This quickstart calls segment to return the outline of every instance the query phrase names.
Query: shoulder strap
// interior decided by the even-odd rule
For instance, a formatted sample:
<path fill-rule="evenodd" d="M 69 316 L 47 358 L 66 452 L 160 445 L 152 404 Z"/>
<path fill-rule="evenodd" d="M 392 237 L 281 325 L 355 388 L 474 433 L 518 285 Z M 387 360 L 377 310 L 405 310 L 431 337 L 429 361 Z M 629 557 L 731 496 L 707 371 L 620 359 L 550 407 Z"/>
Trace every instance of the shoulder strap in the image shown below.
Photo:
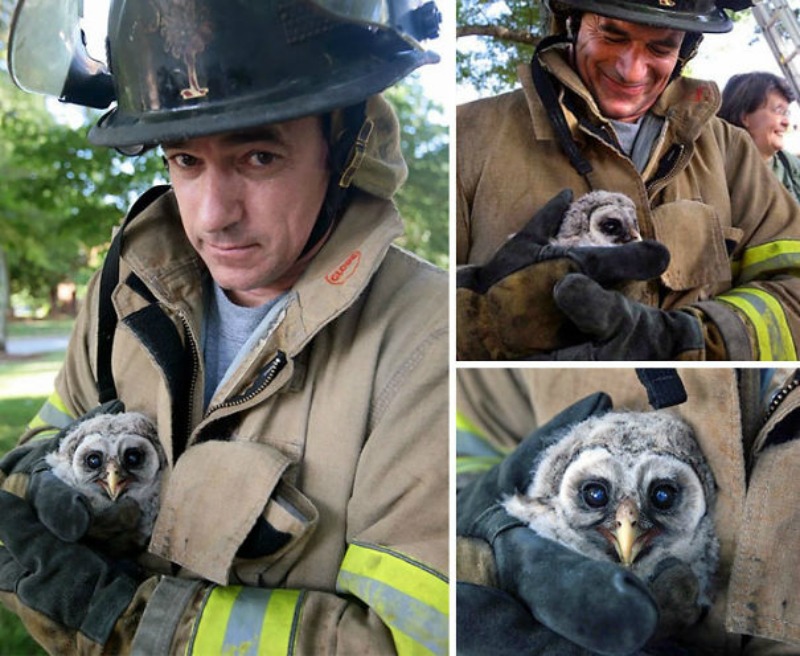
<path fill-rule="evenodd" d="M 98 317 L 97 370 L 97 387 L 100 404 L 117 398 L 117 392 L 112 373 L 111 362 L 114 335 L 117 322 L 117 316 L 111 298 L 113 292 L 119 281 L 120 260 L 124 230 L 134 217 L 170 189 L 170 185 L 158 185 L 149 189 L 136 200 L 113 239 L 104 263 L 101 275 Z"/>

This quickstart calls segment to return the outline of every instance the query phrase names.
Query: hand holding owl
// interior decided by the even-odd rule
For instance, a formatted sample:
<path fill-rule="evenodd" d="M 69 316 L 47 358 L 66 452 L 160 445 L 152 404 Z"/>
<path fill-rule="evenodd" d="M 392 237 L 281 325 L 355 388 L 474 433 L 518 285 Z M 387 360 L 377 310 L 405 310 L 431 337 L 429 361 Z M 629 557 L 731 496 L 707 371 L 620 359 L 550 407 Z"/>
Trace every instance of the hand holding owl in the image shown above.
<path fill-rule="evenodd" d="M 572 191 L 564 190 L 542 207 L 526 225 L 501 246 L 489 262 L 483 265 L 460 267 L 457 274 L 457 349 L 459 359 L 518 359 L 583 341 L 581 336 L 554 301 L 553 288 L 567 273 L 582 274 L 602 285 L 611 285 L 630 280 L 648 280 L 659 276 L 670 262 L 668 250 L 657 242 L 625 236 L 628 242 L 614 247 L 598 246 L 575 248 L 550 243 L 558 233 L 564 217 L 572 203 Z M 624 228 L 630 233 L 632 225 Z"/>
<path fill-rule="evenodd" d="M 117 549 L 132 557 L 149 535 L 149 513 L 157 511 L 157 483 L 163 463 L 155 446 L 142 447 L 153 438 L 130 432 L 153 426 L 144 417 L 121 414 L 102 414 L 78 422 L 57 437 L 15 449 L 0 460 L 0 564 L 0 593 L 5 604 L 21 618 L 32 635 L 48 636 L 48 643 L 58 653 L 77 653 L 82 640 L 105 645 L 118 619 L 127 611 L 139 584 L 130 563 L 120 561 Z M 102 533 L 113 538 L 110 542 L 100 541 Z M 155 454 L 155 463 L 147 462 Z"/>
<path fill-rule="evenodd" d="M 460 492 L 457 504 L 457 531 L 459 536 L 481 540 L 489 544 L 496 564 L 498 587 L 511 595 L 531 616 L 530 625 L 494 626 L 499 641 L 509 632 L 527 632 L 520 641 L 534 646 L 552 632 L 590 652 L 604 654 L 630 654 L 641 648 L 656 632 L 659 617 L 657 605 L 647 587 L 636 575 L 614 563 L 595 560 L 531 531 L 522 520 L 511 516 L 500 504 L 500 500 L 528 487 L 531 477 L 531 465 L 542 451 L 559 440 L 568 428 L 593 415 L 604 415 L 612 406 L 606 394 L 595 394 L 567 409 L 529 437 L 497 467 Z M 457 612 L 458 630 L 470 631 L 469 625 L 480 620 Z M 480 617 L 481 622 L 493 622 L 492 616 Z M 469 588 L 461 588 L 460 593 L 470 594 Z"/>

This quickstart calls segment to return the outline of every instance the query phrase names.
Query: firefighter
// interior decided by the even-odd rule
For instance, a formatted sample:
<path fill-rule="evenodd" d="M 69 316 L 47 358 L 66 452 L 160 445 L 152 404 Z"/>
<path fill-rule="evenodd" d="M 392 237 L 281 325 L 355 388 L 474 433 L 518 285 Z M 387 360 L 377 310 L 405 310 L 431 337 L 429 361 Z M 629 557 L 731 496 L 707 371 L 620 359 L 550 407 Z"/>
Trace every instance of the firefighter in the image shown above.
<path fill-rule="evenodd" d="M 749 138 L 715 117 L 721 97 L 715 84 L 681 77 L 682 69 L 695 53 L 704 34 L 731 30 L 730 17 L 712 0 L 661 1 L 553 0 L 554 34 L 540 43 L 530 64 L 519 67 L 522 90 L 464 105 L 458 111 L 457 183 L 458 347 L 462 359 L 709 360 L 795 360 L 800 333 L 798 263 L 800 259 L 800 211 L 768 173 Z M 556 250 L 547 243 L 570 200 L 596 188 L 623 193 L 636 203 L 642 241 L 600 251 Z M 637 294 L 622 294 L 615 285 L 636 280 Z"/>
<path fill-rule="evenodd" d="M 19 446 L 0 463 L 1 478 L 25 497 L 0 492 L 0 597 L 50 653 L 226 653 L 249 648 L 260 653 L 446 653 L 448 624 L 447 364 L 448 338 L 446 275 L 391 243 L 403 230 L 392 197 L 406 177 L 396 115 L 379 93 L 419 66 L 438 59 L 419 44 L 439 28 L 434 4 L 369 2 L 352 7 L 329 1 L 194 0 L 190 2 L 112 0 L 108 34 L 109 73 L 82 57 L 77 36 L 53 92 L 74 104 L 103 105 L 112 94 L 116 103 L 89 132 L 91 142 L 134 153 L 161 146 L 172 185 L 151 190 L 136 203 L 114 241 L 102 271 L 92 280 L 53 393 Z M 41 460 L 58 438 L 43 438 L 45 428 L 63 429 L 95 408 L 119 410 L 121 405 L 155 420 L 167 459 L 160 508 L 146 556 L 135 569 L 101 556 L 79 539 L 91 520 L 79 496 L 57 483 Z M 18 7 L 11 42 L 11 73 L 22 87 L 34 88 L 37 72 L 60 70 L 50 48 L 54 23 L 65 40 L 72 32 L 59 1 L 49 13 L 40 3 Z"/>

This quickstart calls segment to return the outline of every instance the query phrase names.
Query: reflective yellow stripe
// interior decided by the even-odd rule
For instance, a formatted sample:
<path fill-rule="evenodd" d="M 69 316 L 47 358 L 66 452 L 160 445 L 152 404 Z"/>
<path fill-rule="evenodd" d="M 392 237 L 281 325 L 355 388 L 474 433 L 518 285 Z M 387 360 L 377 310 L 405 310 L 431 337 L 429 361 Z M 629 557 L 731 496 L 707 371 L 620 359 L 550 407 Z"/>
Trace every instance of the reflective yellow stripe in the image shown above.
<path fill-rule="evenodd" d="M 213 655 L 228 656 L 285 656 L 293 652 L 293 639 L 300 591 L 276 589 L 272 590 L 238 586 L 214 587 L 211 592 L 202 611 L 196 633 L 186 653 L 198 656 Z"/>
<path fill-rule="evenodd" d="M 461 457 L 467 457 L 494 458 L 499 461 L 507 454 L 507 450 L 493 444 L 487 438 L 484 432 L 479 428 L 475 424 L 459 411 L 456 411 L 456 426 L 457 430 L 456 439 L 457 455 Z"/>
<path fill-rule="evenodd" d="M 731 290 L 715 299 L 726 302 L 740 310 L 748 319 L 755 330 L 760 361 L 786 360 L 796 360 L 797 356 L 793 338 L 785 313 L 780 303 L 771 295 L 765 291 L 753 288 Z"/>
<path fill-rule="evenodd" d="M 732 272 L 738 285 L 763 277 L 765 273 L 771 276 L 782 274 L 800 277 L 800 241 L 792 240 L 780 240 L 745 249 L 740 259 L 732 266 Z"/>
<path fill-rule="evenodd" d="M 242 588 L 238 586 L 214 587 L 207 600 L 202 612 L 195 637 L 190 648 L 187 653 L 202 656 L 206 654 L 221 654 L 225 635 L 225 631 L 235 600 Z"/>
<path fill-rule="evenodd" d="M 337 580 L 337 590 L 357 597 L 366 603 L 383 621 L 391 631 L 399 655 L 420 654 L 446 654 L 448 642 L 448 609 L 449 597 L 447 579 L 420 564 L 402 556 L 379 547 L 351 544 L 347 549 Z"/>
<path fill-rule="evenodd" d="M 296 621 L 296 617 L 300 592 L 295 590 L 273 590 L 271 593 L 260 641 L 258 654 L 266 656 L 285 656 L 293 652 L 293 633 Z"/>
<path fill-rule="evenodd" d="M 456 474 L 479 473 L 484 472 L 489 470 L 503 460 L 503 456 L 491 457 L 478 457 L 469 456 L 465 457 L 457 457 L 456 462 Z"/>
<path fill-rule="evenodd" d="M 41 428 L 47 426 L 52 426 L 59 429 L 66 427 L 74 419 L 67 409 L 63 401 L 57 392 L 53 392 L 33 419 L 28 426 L 29 429 Z"/>
<path fill-rule="evenodd" d="M 483 439 L 486 439 L 484 433 L 468 418 L 460 411 L 456 411 L 456 426 L 457 430 L 463 430 Z"/>

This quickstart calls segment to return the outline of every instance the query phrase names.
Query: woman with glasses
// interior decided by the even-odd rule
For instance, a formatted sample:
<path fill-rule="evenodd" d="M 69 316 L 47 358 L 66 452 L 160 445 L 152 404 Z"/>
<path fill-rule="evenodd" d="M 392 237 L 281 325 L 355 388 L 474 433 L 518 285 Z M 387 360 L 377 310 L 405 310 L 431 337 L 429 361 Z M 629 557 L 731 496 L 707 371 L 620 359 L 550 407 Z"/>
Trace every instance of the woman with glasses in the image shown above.
<path fill-rule="evenodd" d="M 789 105 L 797 98 L 787 81 L 766 71 L 734 75 L 726 84 L 722 97 L 722 105 L 718 113 L 720 117 L 735 125 L 745 128 L 750 134 L 765 161 L 793 196 L 800 202 L 800 159 L 791 153 L 783 150 L 784 136 L 790 125 L 790 116 Z"/>

